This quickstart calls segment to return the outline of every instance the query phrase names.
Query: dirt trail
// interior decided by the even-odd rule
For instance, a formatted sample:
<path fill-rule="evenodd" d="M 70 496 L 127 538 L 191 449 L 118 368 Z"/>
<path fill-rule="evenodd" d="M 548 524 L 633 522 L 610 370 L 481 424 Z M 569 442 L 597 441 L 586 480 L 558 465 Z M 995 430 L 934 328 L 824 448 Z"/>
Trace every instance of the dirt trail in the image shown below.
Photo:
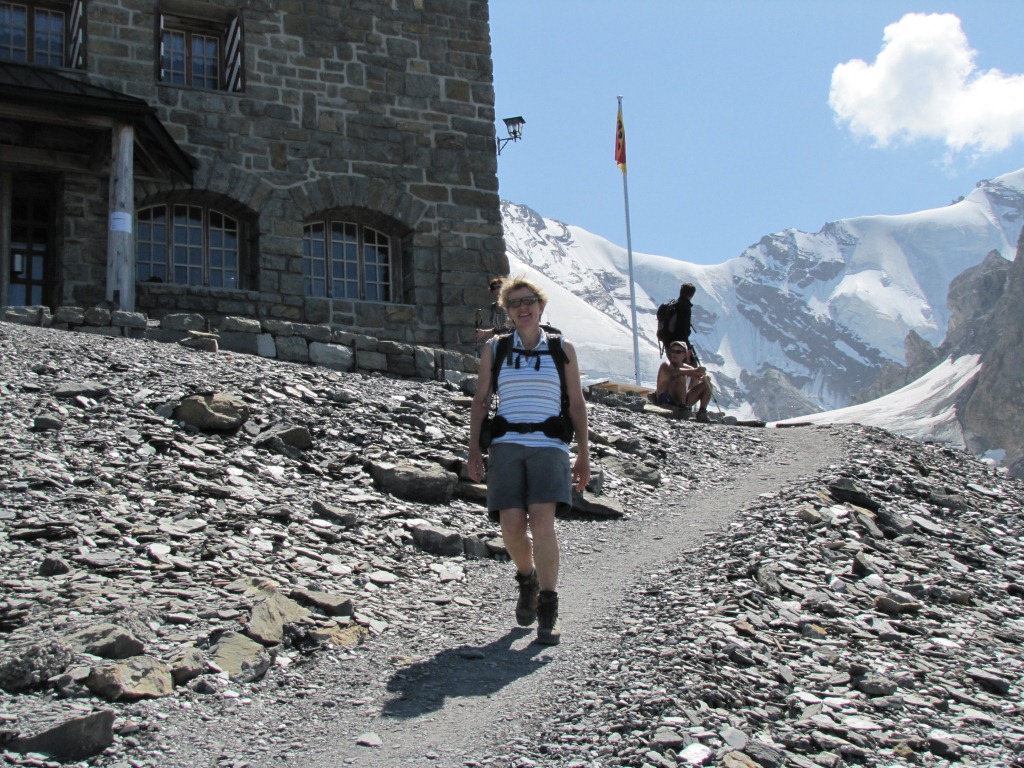
<path fill-rule="evenodd" d="M 510 628 L 507 594 L 507 566 L 469 575 L 467 587 L 480 602 L 485 616 L 466 628 L 466 637 L 430 637 L 435 651 L 389 670 L 378 680 L 386 690 L 375 691 L 370 680 L 365 701 L 324 723 L 314 744 L 307 742 L 301 750 L 301 763 L 312 768 L 345 765 L 373 768 L 402 765 L 463 766 L 469 761 L 502 754 L 500 746 L 535 732 L 541 727 L 536 711 L 559 694 L 559 682 L 583 678 L 587 661 L 610 649 L 622 628 L 615 622 L 614 606 L 627 599 L 633 581 L 706 541 L 712 547 L 714 535 L 763 494 L 770 493 L 841 458 L 844 450 L 829 430 L 817 428 L 765 430 L 765 440 L 774 449 L 740 477 L 683 499 L 679 507 L 603 525 L 588 521 L 560 521 L 563 552 L 560 586 L 564 640 L 559 647 L 547 648 L 532 643 L 533 629 Z M 374 733 L 382 743 L 377 747 L 359 745 L 359 735 Z"/>

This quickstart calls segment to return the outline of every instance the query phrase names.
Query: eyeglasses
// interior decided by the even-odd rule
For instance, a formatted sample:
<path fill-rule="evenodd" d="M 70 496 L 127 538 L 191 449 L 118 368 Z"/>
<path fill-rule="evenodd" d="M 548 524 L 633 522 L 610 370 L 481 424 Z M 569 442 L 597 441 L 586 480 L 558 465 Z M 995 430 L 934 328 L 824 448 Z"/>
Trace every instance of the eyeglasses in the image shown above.
<path fill-rule="evenodd" d="M 540 301 L 539 297 L 535 296 L 526 297 L 511 299 L 507 301 L 507 307 L 513 309 L 518 308 L 521 306 L 532 306 Z"/>

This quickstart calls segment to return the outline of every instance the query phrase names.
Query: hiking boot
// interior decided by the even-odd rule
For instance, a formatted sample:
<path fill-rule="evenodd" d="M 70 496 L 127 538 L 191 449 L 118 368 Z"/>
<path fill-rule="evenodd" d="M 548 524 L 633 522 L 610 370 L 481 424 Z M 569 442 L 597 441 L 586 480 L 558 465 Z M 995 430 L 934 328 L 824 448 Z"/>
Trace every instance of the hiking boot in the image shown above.
<path fill-rule="evenodd" d="M 524 575 L 517 572 L 515 576 L 519 589 L 519 595 L 516 607 L 516 621 L 521 626 L 529 626 L 537 619 L 539 586 L 536 572 L 534 568 L 529 574 Z"/>
<path fill-rule="evenodd" d="M 560 641 L 560 624 L 558 620 L 558 592 L 545 590 L 540 592 L 537 604 L 538 626 L 536 642 L 545 645 L 557 645 Z"/>
<path fill-rule="evenodd" d="M 710 423 L 710 418 L 706 409 L 700 409 L 696 414 L 695 419 L 697 422 L 704 423 Z"/>

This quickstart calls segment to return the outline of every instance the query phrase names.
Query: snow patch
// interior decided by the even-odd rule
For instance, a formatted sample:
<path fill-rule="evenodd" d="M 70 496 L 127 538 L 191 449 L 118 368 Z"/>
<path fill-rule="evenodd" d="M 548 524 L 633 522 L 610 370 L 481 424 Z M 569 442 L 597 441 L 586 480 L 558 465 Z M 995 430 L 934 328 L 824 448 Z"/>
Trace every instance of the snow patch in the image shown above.
<path fill-rule="evenodd" d="M 882 428 L 915 440 L 941 442 L 960 448 L 966 448 L 966 440 L 956 415 L 956 401 L 961 390 L 970 383 L 982 368 L 979 355 L 967 355 L 944 361 L 919 379 L 896 391 L 868 403 L 777 422 L 771 425 L 854 423 Z"/>

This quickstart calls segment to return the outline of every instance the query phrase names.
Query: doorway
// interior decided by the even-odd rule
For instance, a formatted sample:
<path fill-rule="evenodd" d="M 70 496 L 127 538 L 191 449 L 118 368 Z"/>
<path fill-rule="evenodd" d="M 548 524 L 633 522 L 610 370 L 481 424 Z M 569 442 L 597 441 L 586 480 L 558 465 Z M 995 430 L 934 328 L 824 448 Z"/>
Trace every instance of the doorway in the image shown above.
<path fill-rule="evenodd" d="M 8 306 L 25 306 L 46 305 L 53 308 L 55 301 L 56 252 L 54 235 L 55 225 L 56 201 L 52 179 L 33 174 L 13 174 L 10 198 L 10 233 L 8 262 Z"/>

